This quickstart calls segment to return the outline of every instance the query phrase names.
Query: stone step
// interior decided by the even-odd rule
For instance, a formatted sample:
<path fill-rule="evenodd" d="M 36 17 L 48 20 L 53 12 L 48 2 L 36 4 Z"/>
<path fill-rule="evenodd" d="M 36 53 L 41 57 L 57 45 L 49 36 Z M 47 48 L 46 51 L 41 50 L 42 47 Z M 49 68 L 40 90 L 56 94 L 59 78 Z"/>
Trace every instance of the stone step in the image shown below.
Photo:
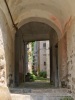
<path fill-rule="evenodd" d="M 12 100 L 61 100 L 59 99 L 66 97 L 64 96 L 68 96 L 68 97 L 72 95 L 68 94 L 58 94 L 54 93 L 56 94 L 51 93 L 53 94 L 49 93 L 40 93 L 42 94 L 38 93 L 31 93 L 29 94 L 24 94 L 26 95 L 20 94 L 11 94 Z"/>
<path fill-rule="evenodd" d="M 11 92 L 12 100 L 59 100 L 64 97 L 67 96 L 71 96 L 71 93 L 69 93 L 69 90 L 64 88 L 50 89 L 51 88 L 47 89 L 34 89 L 20 88 L 11 88 L 10 90 Z"/>
<path fill-rule="evenodd" d="M 19 94 L 28 93 L 69 93 L 69 89 L 62 88 L 56 89 L 34 89 L 22 88 L 10 88 L 10 92 L 13 93 L 21 93 Z"/>

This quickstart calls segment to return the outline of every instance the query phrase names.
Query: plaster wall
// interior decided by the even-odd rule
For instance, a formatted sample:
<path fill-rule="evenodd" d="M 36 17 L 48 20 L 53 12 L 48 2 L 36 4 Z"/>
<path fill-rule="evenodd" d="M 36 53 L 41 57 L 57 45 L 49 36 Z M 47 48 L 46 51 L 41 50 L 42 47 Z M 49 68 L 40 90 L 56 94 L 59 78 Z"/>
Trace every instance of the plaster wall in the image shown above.
<path fill-rule="evenodd" d="M 70 89 L 74 91 L 72 92 L 75 93 L 75 0 L 67 0 L 63 1 L 59 0 L 42 0 L 36 1 L 38 0 L 30 0 L 32 1 L 26 0 L 7 0 L 8 4 L 9 4 L 10 10 L 12 14 L 15 24 L 17 24 L 18 27 L 24 24 L 25 23 L 24 20 L 25 19 L 32 17 L 37 17 L 44 18 L 50 20 L 53 24 L 52 28 L 54 26 L 58 27 L 59 28 L 61 33 L 66 34 L 67 34 L 67 60 L 68 74 L 68 85 Z M 12 24 L 10 17 L 5 4 L 3 0 L 0 0 L 0 9 L 1 7 L 2 11 L 0 11 L 0 34 L 0 48 L 2 53 L 1 53 L 4 58 L 4 60 L 5 64 L 4 64 L 6 71 L 6 76 L 8 79 L 8 77 L 10 73 L 8 72 L 14 72 L 10 69 L 12 68 L 15 69 L 13 68 L 14 64 L 14 32 L 15 32 L 13 27 Z M 64 52 L 66 52 L 62 49 L 64 51 L 63 53 L 64 57 L 65 57 L 66 54 Z M 60 66 L 64 61 L 62 59 Z M 65 48 L 63 43 L 63 47 L 64 49 Z M 60 53 L 61 51 L 61 46 L 60 47 Z M 66 70 L 62 71 L 65 72 L 65 71 Z M 55 27 L 53 28 L 56 29 Z M 60 44 L 61 45 L 61 42 Z"/>
<path fill-rule="evenodd" d="M 0 77 L 2 77 L 1 82 L 3 79 L 3 83 L 8 84 L 9 84 L 9 82 L 10 74 L 14 75 L 14 44 L 13 39 L 11 34 L 12 34 L 10 29 L 8 25 L 8 23 L 4 14 L 0 9 L 0 53 L 1 59 L 0 60 L 1 62 L 0 63 L 4 65 L 1 66 L 4 66 L 2 71 L 1 72 L 2 76 Z"/>

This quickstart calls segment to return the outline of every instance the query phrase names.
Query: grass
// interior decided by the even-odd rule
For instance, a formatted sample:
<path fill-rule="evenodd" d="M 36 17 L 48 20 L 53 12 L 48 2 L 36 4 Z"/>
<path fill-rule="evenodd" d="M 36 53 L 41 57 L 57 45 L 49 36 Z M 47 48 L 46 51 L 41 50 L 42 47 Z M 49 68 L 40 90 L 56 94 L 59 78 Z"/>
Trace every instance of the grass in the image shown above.
<path fill-rule="evenodd" d="M 36 76 L 36 80 L 47 80 L 47 78 Z"/>
<path fill-rule="evenodd" d="M 66 97 L 65 97 L 59 100 L 74 100 L 72 97 L 68 96 Z"/>

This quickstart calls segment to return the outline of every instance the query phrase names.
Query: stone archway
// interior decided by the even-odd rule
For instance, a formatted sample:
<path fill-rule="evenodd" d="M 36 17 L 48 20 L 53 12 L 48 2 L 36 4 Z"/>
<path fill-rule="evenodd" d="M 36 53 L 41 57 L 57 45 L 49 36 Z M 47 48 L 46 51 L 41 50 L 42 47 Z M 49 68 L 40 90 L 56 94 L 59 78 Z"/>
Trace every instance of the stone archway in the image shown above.
<path fill-rule="evenodd" d="M 19 28 L 25 24 L 29 22 L 42 22 L 50 26 L 51 27 L 56 31 L 58 36 L 58 40 L 60 40 L 64 34 L 63 31 L 60 21 L 57 19 L 59 18 L 57 18 L 49 12 L 47 11 L 40 10 L 34 9 L 36 10 L 31 10 L 30 14 L 29 11 L 25 12 L 26 14 L 21 18 L 23 19 L 19 19 L 18 18 L 16 22 L 19 20 L 19 24 L 18 22 L 17 27 Z M 28 15 L 28 13 L 29 13 L 29 14 Z M 41 13 L 42 13 L 42 14 L 41 15 Z"/>
<path fill-rule="evenodd" d="M 33 8 L 30 13 L 27 13 L 31 10 L 26 11 L 24 14 L 23 16 L 22 14 L 22 19 L 18 18 L 16 21 L 16 24 L 18 21 L 18 25 L 17 23 L 18 28 L 19 28 L 25 24 L 31 21 L 34 22 L 35 21 L 40 22 L 44 22 L 44 23 L 49 25 L 50 26 L 57 32 L 58 36 L 58 40 L 60 40 L 64 34 L 63 35 L 63 30 L 59 20 L 57 19 L 59 18 L 57 18 L 48 11 L 45 11 L 37 9 L 34 10 Z M 11 65 L 10 63 L 9 65 Z M 42 13 L 42 14 L 41 15 L 41 13 Z M 12 42 L 13 42 L 13 41 L 12 40 Z M 14 47 L 14 46 L 13 45 L 13 47 Z M 14 55 L 14 54 L 13 53 L 13 55 Z M 14 62 L 14 61 L 13 60 L 13 62 Z M 7 67 L 7 69 L 8 69 L 8 68 Z"/>
<path fill-rule="evenodd" d="M 58 74 L 58 70 L 56 74 L 56 68 L 54 66 L 56 66 L 56 63 L 58 67 L 58 64 L 56 62 L 56 58 L 59 59 L 56 57 L 55 59 L 55 46 L 58 41 L 57 36 L 56 34 L 55 36 L 56 32 L 55 31 L 51 31 L 53 30 L 49 25 L 44 23 L 44 21 L 42 24 L 45 24 L 46 25 L 43 29 L 47 27 L 52 29 L 49 29 L 51 30 L 47 29 L 45 30 L 49 30 L 45 32 L 52 33 L 50 34 L 52 35 L 45 33 L 40 34 L 42 33 L 40 33 L 42 29 L 40 28 L 39 34 L 37 31 L 38 29 L 36 28 L 41 25 L 41 23 L 42 22 L 36 22 L 38 21 L 34 22 L 36 21 L 31 21 L 31 22 L 24 24 L 26 25 L 21 26 L 19 30 L 17 31 L 16 36 L 16 40 L 15 38 L 16 44 L 15 48 L 16 47 L 15 51 L 16 51 L 15 55 L 16 53 L 16 59 L 14 60 L 16 60 L 15 64 L 16 62 L 15 69 L 16 70 L 15 74 L 16 72 L 15 77 L 16 75 L 15 80 L 17 84 L 15 85 L 19 85 L 19 80 L 20 82 L 19 77 L 19 67 L 21 70 L 20 66 L 21 67 L 23 68 L 24 66 L 25 65 L 21 66 L 23 65 L 20 65 L 19 61 L 23 63 L 23 61 L 22 61 L 24 57 L 23 56 L 22 54 L 22 56 L 23 57 L 19 57 L 21 56 L 21 53 L 23 54 L 24 53 L 22 53 L 24 51 L 22 50 L 22 52 L 19 51 L 21 51 L 20 49 L 22 48 L 20 48 L 20 43 L 22 43 L 21 45 L 25 45 L 23 43 L 25 41 L 33 41 L 38 40 L 41 35 L 41 38 L 39 39 L 47 39 L 51 40 L 50 43 L 51 41 L 51 45 L 53 49 L 52 48 L 53 54 L 52 52 L 53 60 L 52 59 L 53 66 L 51 66 L 55 68 L 53 68 L 54 73 L 53 71 L 54 75 L 53 80 L 54 81 L 54 85 L 57 87 L 59 83 L 60 82 L 57 83 L 55 75 Z M 23 33 L 26 33 L 26 38 L 22 36 L 25 36 L 25 34 Z M 33 35 L 34 38 L 30 37 Z M 44 38 L 43 35 L 44 35 L 46 36 Z M 31 33 L 35 33 L 35 35 L 33 34 Z M 25 73 L 20 74 L 22 75 Z M 21 75 L 22 78 L 21 79 L 24 77 L 22 76 Z M 51 77 L 53 75 L 52 73 Z M 58 81 L 60 80 L 58 79 L 57 79 Z M 44 34 L 48 34 L 46 35 Z M 18 47 L 18 51 L 17 49 Z M 34 24 L 35 23 L 37 24 Z M 37 25 L 38 23 L 38 26 Z M 53 36 L 52 34 L 53 33 Z M 40 35 L 37 35 L 38 34 Z M 56 83 L 58 84 L 55 84 Z"/>
<path fill-rule="evenodd" d="M 61 20 L 60 22 L 57 17 L 49 12 L 50 11 L 44 11 L 40 9 L 41 10 L 37 9 L 34 9 L 36 10 L 32 9 L 27 11 L 23 14 L 23 12 L 21 16 L 20 16 L 16 19 L 17 27 L 19 28 L 25 24 L 27 24 L 29 22 L 33 22 L 37 21 L 38 22 L 42 22 L 52 27 L 56 32 L 58 36 L 58 41 L 64 40 L 62 42 L 66 41 L 63 39 L 61 38 L 63 38 L 65 33 L 64 34 L 64 30 L 61 24 Z M 62 56 L 60 51 L 62 50 L 60 50 L 61 46 L 62 46 L 63 46 L 63 47 L 62 48 L 66 50 L 65 47 L 65 46 L 62 45 L 65 45 L 67 44 L 60 45 L 62 44 L 60 43 L 57 44 L 59 45 L 58 48 L 59 54 L 58 59 L 60 60 L 58 64 L 60 66 L 60 70 L 62 70 L 63 65 L 66 70 L 67 69 L 66 66 L 67 68 L 66 63 L 64 65 L 63 64 L 60 59 L 63 59 L 63 56 Z M 60 76 L 59 74 L 60 78 L 59 81 L 62 80 L 61 78 L 63 75 Z M 67 72 L 66 75 L 67 77 Z M 63 61 L 65 62 L 67 61 Z M 61 82 L 60 83 L 61 85 Z"/>
<path fill-rule="evenodd" d="M 75 77 L 73 69 L 74 70 L 75 70 L 74 65 L 74 61 L 73 56 L 75 52 L 74 53 L 74 27 L 75 27 L 74 23 L 74 19 L 71 18 L 74 17 L 75 13 L 74 7 L 75 9 L 74 3 L 75 1 L 71 2 L 70 0 L 63 1 L 59 0 L 58 1 L 52 0 L 51 1 L 47 0 L 41 0 L 39 1 L 33 0 L 30 2 L 29 2 L 26 0 L 15 0 L 17 1 L 11 0 L 7 0 L 9 7 L 11 11 L 12 17 L 13 15 L 14 22 L 18 28 L 19 28 L 25 24 L 31 21 L 43 22 L 49 25 L 57 32 L 59 41 L 58 45 L 59 57 L 59 64 L 61 72 L 60 73 L 60 79 L 62 82 L 63 77 L 69 77 L 70 81 L 70 85 L 73 89 L 75 87 L 74 85 L 75 81 Z M 14 68 L 14 38 L 13 33 L 15 32 L 11 32 L 12 29 L 13 31 L 13 26 L 11 24 L 10 17 L 6 8 L 4 1 L 0 1 L 0 7 L 3 11 L 1 12 L 1 16 L 0 18 L 3 18 L 0 25 L 4 28 L 2 28 L 2 32 L 4 35 L 4 41 L 5 47 L 5 51 L 3 47 L 3 53 L 4 53 L 9 56 L 4 57 L 7 63 L 5 67 L 6 67 L 6 77 L 5 79 L 6 81 L 10 73 L 14 74 L 13 72 L 15 71 Z M 67 74 L 67 72 L 65 70 L 69 69 L 68 70 L 72 69 L 72 71 Z M 64 35 L 65 33 L 66 31 L 66 36 Z M 66 40 L 68 41 L 66 45 Z M 2 38 L 3 39 L 2 35 L 0 38 Z M 68 53 L 68 57 L 67 59 L 67 55 Z M 66 64 L 67 62 L 68 60 L 68 64 Z M 64 37 L 68 36 L 67 37 L 67 38 Z M 69 66 L 69 68 L 66 67 Z M 1 59 L 3 58 L 2 56 Z M 65 59 L 63 58 L 66 57 Z M 71 26 L 72 24 L 72 28 Z M 7 34 L 8 32 L 8 36 Z M 72 43 L 73 45 L 71 45 Z M 66 46 L 67 44 L 67 48 Z M 13 71 L 12 70 L 13 67 Z M 73 88 L 72 86 L 73 84 Z M 11 27 L 11 30 L 10 29 Z M 7 84 L 7 81 L 6 82 Z"/>

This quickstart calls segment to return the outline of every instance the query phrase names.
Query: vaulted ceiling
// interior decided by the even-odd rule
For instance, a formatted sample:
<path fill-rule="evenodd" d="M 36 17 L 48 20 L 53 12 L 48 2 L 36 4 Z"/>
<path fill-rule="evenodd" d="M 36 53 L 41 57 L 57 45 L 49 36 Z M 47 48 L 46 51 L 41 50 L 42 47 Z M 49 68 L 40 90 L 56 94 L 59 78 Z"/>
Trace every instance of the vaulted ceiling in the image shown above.
<path fill-rule="evenodd" d="M 72 12 L 69 4 L 71 4 L 68 2 L 72 0 L 7 0 L 7 2 L 8 4 L 12 15 L 15 23 L 18 23 L 24 19 L 21 18 L 25 18 L 23 17 L 30 13 L 31 15 L 32 11 L 37 9 L 42 11 L 46 11 L 53 15 L 54 16 L 59 19 L 60 23 L 63 24 L 61 23 L 65 24 L 65 20 L 66 22 L 69 18 L 71 14 L 71 12 Z M 37 14 L 37 13 L 35 15 L 39 16 Z"/>
<path fill-rule="evenodd" d="M 67 25 L 71 19 L 75 14 L 75 10 L 74 10 L 75 8 L 74 3 L 75 5 L 75 0 L 70 1 L 72 0 L 6 0 L 12 16 L 14 23 L 19 28 L 26 23 L 29 22 L 35 21 L 40 22 L 45 22 L 43 23 L 48 22 L 45 24 L 49 23 L 47 24 L 51 23 L 50 26 L 55 29 L 57 33 L 64 33 L 65 25 Z M 7 14 L 8 12 L 6 11 L 6 7 L 4 6 L 5 4 L 4 5 L 3 0 L 0 0 L 0 7 L 3 11 L 4 12 L 7 19 L 9 22 L 9 18 Z M 45 20 L 46 18 L 46 22 Z"/>

